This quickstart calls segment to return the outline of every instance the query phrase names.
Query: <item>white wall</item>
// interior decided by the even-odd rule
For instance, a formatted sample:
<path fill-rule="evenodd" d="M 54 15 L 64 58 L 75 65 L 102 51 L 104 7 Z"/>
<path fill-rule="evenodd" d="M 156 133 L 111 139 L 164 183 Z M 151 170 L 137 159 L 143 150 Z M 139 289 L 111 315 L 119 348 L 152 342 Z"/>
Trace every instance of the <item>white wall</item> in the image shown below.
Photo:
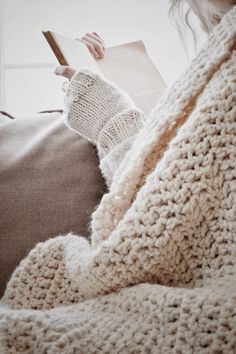
<path fill-rule="evenodd" d="M 60 88 L 63 80 L 53 75 L 53 67 L 56 66 L 56 61 L 41 33 L 42 30 L 50 29 L 72 37 L 78 37 L 89 31 L 97 31 L 104 39 L 107 46 L 138 39 L 144 39 L 150 55 L 168 84 L 172 83 L 186 66 L 193 55 L 193 47 L 189 37 L 187 41 L 189 55 L 188 59 L 179 41 L 178 34 L 168 18 L 168 1 L 164 0 L 43 0 L 0 0 L 4 9 L 0 13 L 5 18 L 1 19 L 2 31 L 2 38 L 0 45 L 2 63 L 0 58 L 2 76 L 0 78 L 4 90 L 0 91 L 0 108 L 4 108 L 13 114 L 20 116 L 27 115 L 42 110 L 62 107 L 63 95 Z M 202 34 L 200 38 L 200 45 L 205 38 Z M 3 82 L 3 73 L 5 78 Z"/>

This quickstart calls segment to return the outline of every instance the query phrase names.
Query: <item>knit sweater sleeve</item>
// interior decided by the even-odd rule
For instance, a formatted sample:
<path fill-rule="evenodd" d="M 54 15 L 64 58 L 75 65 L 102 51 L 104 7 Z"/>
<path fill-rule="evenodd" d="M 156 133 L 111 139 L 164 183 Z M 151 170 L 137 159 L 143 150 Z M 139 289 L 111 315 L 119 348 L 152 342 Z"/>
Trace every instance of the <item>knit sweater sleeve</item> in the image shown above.
<path fill-rule="evenodd" d="M 73 76 L 67 89 L 64 105 L 65 120 L 68 127 L 83 136 L 96 146 L 100 160 L 100 167 L 109 187 L 111 183 L 113 176 L 128 150 L 129 150 L 136 135 L 143 125 L 145 120 L 145 116 L 135 105 L 129 96 L 115 85 L 104 78 L 87 70 L 81 70 Z"/>

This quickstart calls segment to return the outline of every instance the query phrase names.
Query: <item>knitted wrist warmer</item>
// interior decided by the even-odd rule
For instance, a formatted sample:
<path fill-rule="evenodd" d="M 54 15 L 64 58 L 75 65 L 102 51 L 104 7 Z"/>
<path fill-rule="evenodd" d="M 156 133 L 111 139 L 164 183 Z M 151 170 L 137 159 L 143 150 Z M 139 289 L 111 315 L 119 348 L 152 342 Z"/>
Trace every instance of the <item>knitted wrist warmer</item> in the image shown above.
<path fill-rule="evenodd" d="M 142 112 L 137 109 L 127 109 L 113 117 L 108 121 L 100 132 L 97 145 L 100 156 L 100 158 L 104 157 L 106 154 L 110 152 L 125 141 L 131 137 L 137 134 L 142 127 L 145 121 L 145 117 Z"/>
<path fill-rule="evenodd" d="M 64 110 L 66 123 L 69 127 L 74 130 L 97 146 L 99 157 L 103 159 L 114 150 L 119 151 L 120 156 L 115 159 L 120 162 L 109 164 L 109 156 L 107 156 L 106 164 L 101 164 L 101 166 L 109 165 L 114 167 L 114 171 L 102 171 L 103 175 L 111 178 L 127 151 L 127 145 L 125 142 L 136 135 L 143 125 L 145 120 L 145 116 L 140 110 L 136 108 L 132 100 L 128 95 L 113 84 L 100 76 L 87 70 L 81 70 L 75 74 L 71 80 L 66 93 Z M 124 143 L 124 148 L 121 147 Z"/>
<path fill-rule="evenodd" d="M 75 74 L 71 80 L 67 90 L 64 104 L 65 108 L 66 120 L 67 124 L 93 143 L 97 143 L 99 133 L 106 123 L 113 117 L 124 110 L 135 107 L 133 102 L 126 93 L 121 91 L 113 84 L 107 81 L 98 75 L 86 70 L 81 70 Z"/>

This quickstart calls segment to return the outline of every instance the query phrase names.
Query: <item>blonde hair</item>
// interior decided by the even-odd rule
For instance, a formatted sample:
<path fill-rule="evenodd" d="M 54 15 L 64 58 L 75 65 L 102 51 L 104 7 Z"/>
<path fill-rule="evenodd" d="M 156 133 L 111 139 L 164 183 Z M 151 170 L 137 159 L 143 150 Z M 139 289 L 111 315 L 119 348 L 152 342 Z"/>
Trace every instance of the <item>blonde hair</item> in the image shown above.
<path fill-rule="evenodd" d="M 236 4 L 236 0 L 171 0 L 170 13 L 176 20 L 176 14 L 185 20 L 185 22 L 191 30 L 194 36 L 193 28 L 191 27 L 189 17 L 192 10 L 198 17 L 205 32 L 210 33 L 216 24 L 218 24 L 223 16 Z M 187 3 L 187 9 L 183 6 Z"/>

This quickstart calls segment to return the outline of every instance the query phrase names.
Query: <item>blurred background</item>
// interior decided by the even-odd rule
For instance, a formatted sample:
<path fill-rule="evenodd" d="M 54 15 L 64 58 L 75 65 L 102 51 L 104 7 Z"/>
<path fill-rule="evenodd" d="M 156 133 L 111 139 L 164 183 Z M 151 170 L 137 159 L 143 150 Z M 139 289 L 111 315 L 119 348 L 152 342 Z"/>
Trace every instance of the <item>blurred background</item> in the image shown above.
<path fill-rule="evenodd" d="M 106 46 L 110 46 L 141 39 L 145 42 L 149 55 L 159 70 L 167 84 L 171 85 L 185 68 L 195 54 L 192 37 L 189 33 L 186 38 L 187 55 L 181 44 L 177 31 L 168 17 L 169 0 L 163 0 L 39 0 L 0 0 L 0 110 L 5 110 L 18 117 L 27 116 L 42 110 L 62 108 L 64 94 L 61 89 L 63 79 L 54 75 L 54 69 L 58 64 L 41 32 L 43 30 L 52 30 L 68 36 L 78 38 L 88 32 L 95 31 L 104 39 Z M 200 34 L 198 41 L 198 51 L 206 39 L 204 34 L 200 31 L 198 22 L 193 18 L 194 25 Z"/>

